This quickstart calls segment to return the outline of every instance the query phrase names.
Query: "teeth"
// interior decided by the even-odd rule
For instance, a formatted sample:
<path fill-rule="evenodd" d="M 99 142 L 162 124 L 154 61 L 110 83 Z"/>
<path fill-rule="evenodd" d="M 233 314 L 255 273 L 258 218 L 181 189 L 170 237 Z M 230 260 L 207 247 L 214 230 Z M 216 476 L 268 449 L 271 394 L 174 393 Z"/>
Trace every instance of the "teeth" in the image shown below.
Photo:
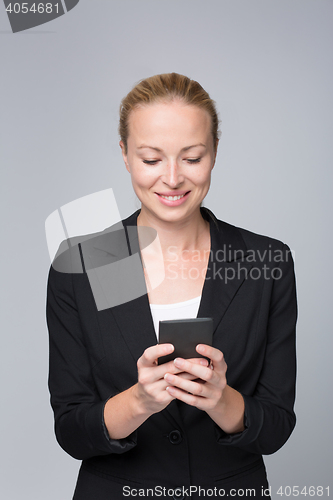
<path fill-rule="evenodd" d="M 180 199 L 185 195 L 173 196 L 169 196 L 159 195 L 163 198 L 171 201 L 175 201 Z"/>

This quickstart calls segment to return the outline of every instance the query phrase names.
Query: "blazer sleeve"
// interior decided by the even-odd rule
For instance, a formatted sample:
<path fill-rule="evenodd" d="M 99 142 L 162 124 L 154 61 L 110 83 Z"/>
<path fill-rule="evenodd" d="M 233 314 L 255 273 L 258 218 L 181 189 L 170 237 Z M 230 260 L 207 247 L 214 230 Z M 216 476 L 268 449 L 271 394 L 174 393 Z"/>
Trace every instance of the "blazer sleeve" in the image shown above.
<path fill-rule="evenodd" d="M 48 381 L 55 421 L 55 432 L 58 443 L 72 457 L 83 460 L 94 456 L 125 452 L 136 445 L 136 432 L 123 439 L 116 440 L 109 437 L 104 421 L 104 407 L 107 400 L 101 400 L 94 385 L 90 360 L 85 344 L 76 304 L 73 286 L 73 274 L 58 272 L 51 267 L 48 280 L 47 299 L 47 321 L 49 332 L 49 376 Z"/>
<path fill-rule="evenodd" d="M 296 370 L 296 341 L 295 334 L 297 315 L 297 306 L 294 267 L 290 249 L 284 244 L 285 255 L 289 257 L 280 263 L 273 282 L 267 326 L 267 341 L 264 362 L 254 394 L 250 395 L 242 394 L 245 404 L 245 430 L 240 433 L 227 435 L 219 426 L 215 425 L 218 442 L 224 445 L 236 446 L 253 453 L 264 454 L 272 454 L 282 447 L 293 431 L 296 421 L 294 410 Z"/>

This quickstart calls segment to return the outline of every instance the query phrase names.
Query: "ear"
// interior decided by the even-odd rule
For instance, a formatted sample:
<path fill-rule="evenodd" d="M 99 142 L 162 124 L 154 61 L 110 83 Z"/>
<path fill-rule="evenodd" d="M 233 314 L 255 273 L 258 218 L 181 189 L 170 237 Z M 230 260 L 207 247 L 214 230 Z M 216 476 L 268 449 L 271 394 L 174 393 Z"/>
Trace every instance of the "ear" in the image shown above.
<path fill-rule="evenodd" d="M 130 172 L 129 164 L 128 163 L 127 154 L 125 150 L 125 146 L 122 140 L 120 140 L 119 144 L 121 148 L 122 152 L 122 154 L 127 171 Z"/>

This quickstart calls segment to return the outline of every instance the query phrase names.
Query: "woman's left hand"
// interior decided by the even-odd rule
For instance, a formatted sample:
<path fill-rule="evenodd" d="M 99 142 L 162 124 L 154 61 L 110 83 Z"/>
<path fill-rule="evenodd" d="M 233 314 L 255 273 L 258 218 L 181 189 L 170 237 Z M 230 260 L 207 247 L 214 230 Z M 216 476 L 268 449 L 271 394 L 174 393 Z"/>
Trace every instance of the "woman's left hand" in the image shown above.
<path fill-rule="evenodd" d="M 179 375 L 174 375 L 166 372 L 164 379 L 170 384 L 166 390 L 174 397 L 190 405 L 207 412 L 216 410 L 223 398 L 223 393 L 227 385 L 226 377 L 227 365 L 221 351 L 211 346 L 199 344 L 196 349 L 199 354 L 211 359 L 211 364 L 207 366 L 196 364 L 188 360 L 181 358 L 176 358 L 174 362 L 176 367 L 200 380 L 189 380 Z"/>

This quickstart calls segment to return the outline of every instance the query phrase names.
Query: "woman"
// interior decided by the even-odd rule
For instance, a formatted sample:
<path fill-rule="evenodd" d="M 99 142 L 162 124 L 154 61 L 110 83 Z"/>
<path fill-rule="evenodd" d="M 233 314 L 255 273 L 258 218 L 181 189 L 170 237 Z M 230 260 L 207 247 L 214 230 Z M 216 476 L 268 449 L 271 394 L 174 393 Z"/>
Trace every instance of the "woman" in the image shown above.
<path fill-rule="evenodd" d="M 125 230 L 133 226 L 139 229 L 140 267 L 146 286 L 146 294 L 104 310 L 97 307 L 87 264 L 98 254 L 104 264 L 112 252 L 108 246 L 109 239 L 98 236 L 78 244 L 73 241 L 67 254 L 76 251 L 82 263 L 82 273 L 60 272 L 54 264 L 50 271 L 48 295 L 48 323 L 50 334 L 50 369 L 49 382 L 57 438 L 61 446 L 74 457 L 83 460 L 74 496 L 74 500 L 122 498 L 126 496 L 139 496 L 185 498 L 256 495 L 268 494 L 268 487 L 262 455 L 275 452 L 285 443 L 294 428 L 295 342 L 296 302 L 293 263 L 288 247 L 279 241 L 257 235 L 222 222 L 201 205 L 208 191 L 218 145 L 218 121 L 214 103 L 198 83 L 174 73 L 151 77 L 139 83 L 122 101 L 120 117 L 120 144 L 125 164 L 142 208 L 123 222 Z M 214 327 L 213 346 L 197 345 L 198 357 L 190 360 L 178 359 L 158 366 L 158 358 L 172 352 L 172 344 L 157 344 L 157 327 L 159 318 L 213 317 Z M 153 245 L 144 248 L 140 231 L 143 226 L 157 230 L 159 250 Z M 152 287 L 150 277 L 161 271 L 160 252 L 163 256 L 164 278 L 158 286 Z"/>

